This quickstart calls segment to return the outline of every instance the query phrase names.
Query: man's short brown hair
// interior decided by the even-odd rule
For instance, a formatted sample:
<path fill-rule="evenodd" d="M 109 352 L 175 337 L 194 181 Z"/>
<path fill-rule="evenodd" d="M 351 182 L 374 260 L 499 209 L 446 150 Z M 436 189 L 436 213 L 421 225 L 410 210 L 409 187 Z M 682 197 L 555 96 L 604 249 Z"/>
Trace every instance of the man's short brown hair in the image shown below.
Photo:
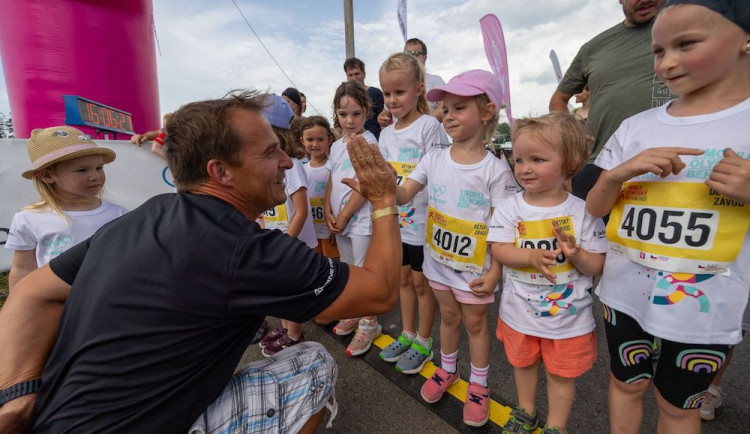
<path fill-rule="evenodd" d="M 233 165 L 240 165 L 239 154 L 241 147 L 240 139 L 232 127 L 231 122 L 232 115 L 239 110 L 247 110 L 261 113 L 268 104 L 268 94 L 250 90 L 236 90 L 228 93 L 220 99 L 195 102 L 184 105 L 174 113 L 167 123 L 168 134 L 166 139 L 168 164 L 172 173 L 178 191 L 185 191 L 208 180 L 207 164 L 210 159 L 218 159 Z"/>
<path fill-rule="evenodd" d="M 357 68 L 360 69 L 364 74 L 365 70 L 365 65 L 363 61 L 355 57 L 352 57 L 345 60 L 343 67 L 345 72 L 348 72 L 349 69 Z"/>

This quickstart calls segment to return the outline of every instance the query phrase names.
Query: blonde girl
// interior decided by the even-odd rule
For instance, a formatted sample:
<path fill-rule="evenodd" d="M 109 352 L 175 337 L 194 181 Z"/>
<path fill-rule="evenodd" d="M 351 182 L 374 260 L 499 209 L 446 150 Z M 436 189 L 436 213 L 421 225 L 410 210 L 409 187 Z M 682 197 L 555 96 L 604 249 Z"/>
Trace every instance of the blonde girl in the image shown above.
<path fill-rule="evenodd" d="M 585 212 L 585 202 L 565 190 L 565 184 L 584 167 L 588 153 L 586 134 L 580 122 L 570 113 L 553 113 L 541 117 L 516 120 L 513 129 L 513 155 L 515 176 L 524 191 L 505 199 L 496 206 L 491 222 L 488 240 L 492 242 L 492 258 L 503 265 L 505 275 L 496 335 L 503 342 L 507 357 L 514 369 L 518 402 L 502 432 L 531 433 L 538 425 L 535 399 L 540 367 L 544 363 L 547 382 L 549 412 L 544 432 L 566 432 L 568 419 L 575 394 L 575 379 L 591 369 L 596 359 L 595 328 L 590 291 L 594 276 L 601 274 L 606 246 L 603 222 Z"/>
<path fill-rule="evenodd" d="M 380 82 L 386 105 L 398 122 L 381 130 L 379 145 L 385 158 L 397 170 L 399 185 L 403 185 L 407 177 L 427 152 L 434 148 L 448 147 L 448 138 L 439 122 L 429 114 L 428 104 L 425 98 L 424 69 L 416 57 L 406 53 L 397 53 L 390 56 L 380 68 Z M 427 362 L 433 359 L 431 335 L 436 306 L 436 301 L 422 270 L 427 208 L 427 192 L 423 190 L 416 194 L 413 200 L 400 208 L 400 221 L 402 241 L 402 267 L 400 283 L 400 302 L 403 331 L 394 342 L 381 351 L 380 358 L 388 362 L 396 362 L 396 369 L 405 374 L 418 374 Z M 418 312 L 419 327 L 415 326 Z"/>
<path fill-rule="evenodd" d="M 30 205 L 14 215 L 5 247 L 15 251 L 9 276 L 9 288 L 13 288 L 20 279 L 76 244 L 87 239 L 104 224 L 126 213 L 125 208 L 102 200 L 102 193 L 106 178 L 103 166 L 116 158 L 115 151 L 97 146 L 89 137 L 79 130 L 68 126 L 33 130 L 26 146 L 33 166 L 21 175 L 32 181 L 41 198 L 39 202 Z"/>
<path fill-rule="evenodd" d="M 750 286 L 750 207 L 736 198 L 732 183 L 739 181 L 750 149 L 746 131 L 750 116 L 750 16 L 747 1 L 669 0 L 655 20 L 651 31 L 655 73 L 677 98 L 660 107 L 648 110 L 625 120 L 604 147 L 594 163 L 605 170 L 587 197 L 587 210 L 597 217 L 610 213 L 607 229 L 609 245 L 604 269 L 597 292 L 605 307 L 605 328 L 610 356 L 609 410 L 611 431 L 619 433 L 641 432 L 644 395 L 652 383 L 659 413 L 658 432 L 700 433 L 700 411 L 713 378 L 727 361 L 731 348 L 742 340 L 742 320 Z M 654 368 L 650 344 L 657 338 L 661 339 L 659 362 Z"/>
<path fill-rule="evenodd" d="M 366 88 L 357 81 L 343 82 L 336 90 L 333 104 L 334 114 L 341 129 L 342 137 L 332 144 L 329 159 L 326 165 L 330 172 L 324 200 L 324 214 L 329 230 L 334 234 L 342 262 L 362 266 L 369 245 L 371 232 L 371 205 L 363 197 L 340 181 L 345 178 L 356 179 L 356 174 L 349 159 L 346 144 L 350 138 L 361 135 L 370 143 L 376 144 L 377 140 L 373 134 L 364 128 L 365 120 L 370 117 L 372 109 L 371 101 Z M 333 328 L 336 335 L 347 335 L 352 333 L 356 327 L 357 331 L 347 348 L 347 355 L 352 356 L 363 354 L 368 351 L 375 337 L 380 334 L 382 329 L 375 316 L 370 317 L 343 319 Z"/>
<path fill-rule="evenodd" d="M 310 202 L 310 210 L 318 242 L 317 251 L 327 257 L 336 259 L 340 257 L 335 241 L 335 237 L 328 229 L 323 211 L 326 188 L 329 180 L 330 172 L 326 166 L 329 158 L 330 145 L 333 141 L 333 134 L 329 123 L 323 116 L 310 116 L 302 119 L 299 126 L 300 132 L 299 139 L 306 151 L 309 161 L 305 166 L 308 183 L 308 195 Z"/>
<path fill-rule="evenodd" d="M 449 387 L 460 378 L 457 368 L 458 348 L 462 322 L 469 338 L 471 373 L 463 414 L 464 424 L 481 427 L 488 421 L 489 401 L 488 381 L 490 343 L 487 322 L 487 306 L 492 303 L 501 271 L 499 265 L 492 261 L 486 240 L 487 228 L 495 204 L 517 190 L 508 166 L 486 149 L 496 125 L 502 98 L 501 83 L 492 73 L 480 70 L 471 70 L 458 75 L 445 85 L 434 88 L 426 94 L 429 101 L 443 101 L 443 126 L 454 141 L 451 147 L 427 153 L 397 192 L 397 202 L 402 205 L 412 200 L 419 191 L 425 189 L 428 195 L 425 251 L 423 269 L 439 305 L 441 316 L 440 332 L 441 352 L 441 366 L 422 387 L 421 395 L 429 404 L 438 401 Z"/>
<path fill-rule="evenodd" d="M 271 105 L 267 107 L 263 114 L 269 122 L 280 143 L 280 147 L 291 159 L 293 163 L 292 168 L 286 171 L 284 180 L 287 199 L 285 203 L 265 212 L 263 217 L 265 229 L 278 229 L 304 242 L 311 248 L 316 248 L 317 241 L 312 220 L 308 211 L 307 180 L 301 159 L 305 157 L 305 152 L 300 143 L 291 136 L 290 131 L 293 113 L 288 103 L 282 98 L 277 95 L 269 95 Z M 282 318 L 280 325 L 259 342 L 264 356 L 269 357 L 279 351 L 303 341 L 304 337 L 302 325 Z"/>

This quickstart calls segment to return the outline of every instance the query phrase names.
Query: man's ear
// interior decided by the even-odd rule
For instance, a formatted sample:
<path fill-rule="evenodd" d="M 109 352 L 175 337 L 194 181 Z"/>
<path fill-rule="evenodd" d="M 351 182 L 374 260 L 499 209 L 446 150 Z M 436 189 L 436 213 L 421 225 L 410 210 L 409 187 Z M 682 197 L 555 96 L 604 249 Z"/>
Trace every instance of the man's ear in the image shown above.
<path fill-rule="evenodd" d="M 233 186 L 234 182 L 233 173 L 229 164 L 223 160 L 215 159 L 211 159 L 207 164 L 206 168 L 209 178 L 218 183 L 224 186 Z"/>

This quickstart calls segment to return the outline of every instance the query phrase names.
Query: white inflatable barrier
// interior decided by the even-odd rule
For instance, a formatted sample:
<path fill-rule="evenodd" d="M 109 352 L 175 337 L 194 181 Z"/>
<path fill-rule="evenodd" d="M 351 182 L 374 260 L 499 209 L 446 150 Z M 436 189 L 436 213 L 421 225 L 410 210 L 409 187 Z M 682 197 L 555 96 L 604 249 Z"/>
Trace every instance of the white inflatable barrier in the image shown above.
<path fill-rule="evenodd" d="M 171 175 L 164 160 L 150 152 L 150 141 L 139 148 L 128 141 L 96 140 L 98 145 L 112 149 L 118 154 L 114 162 L 105 166 L 105 171 L 107 178 L 105 186 L 105 199 L 131 210 L 137 207 L 151 197 L 157 194 L 175 192 Z M 31 166 L 26 146 L 26 139 L 0 139 L 0 213 L 0 270 L 4 271 L 10 268 L 14 252 L 4 247 L 10 225 L 14 214 L 25 206 L 38 201 L 39 197 L 30 181 L 21 177 L 21 173 Z"/>

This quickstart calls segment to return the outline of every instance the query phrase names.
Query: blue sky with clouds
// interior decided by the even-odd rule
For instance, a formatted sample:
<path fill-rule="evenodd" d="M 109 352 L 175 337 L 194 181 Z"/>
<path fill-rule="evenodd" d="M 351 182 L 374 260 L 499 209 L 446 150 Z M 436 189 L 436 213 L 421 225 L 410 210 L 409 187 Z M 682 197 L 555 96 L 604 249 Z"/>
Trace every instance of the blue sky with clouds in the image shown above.
<path fill-rule="evenodd" d="M 555 49 L 565 70 L 581 45 L 596 34 L 623 20 L 621 5 L 615 0 L 408 0 L 408 37 L 418 37 L 428 44 L 427 71 L 442 76 L 446 81 L 461 71 L 475 68 L 490 69 L 484 51 L 479 20 L 486 13 L 495 13 L 503 25 L 508 53 L 511 96 L 514 117 L 544 114 L 556 84 L 549 57 L 549 49 Z M 167 113 L 190 101 L 218 97 L 231 89 L 249 87 L 279 93 L 291 84 L 279 70 L 247 26 L 231 0 L 153 0 L 154 16 L 161 55 L 157 54 L 161 111 Z M 336 87 L 345 77 L 342 67 L 345 56 L 343 5 L 342 0 L 235 0 L 250 23 L 276 59 L 313 106 L 326 116 L 330 116 L 332 99 Z M 368 74 L 366 84 L 378 86 L 377 70 L 388 55 L 403 49 L 403 42 L 396 18 L 396 0 L 354 0 L 355 54 L 365 62 Z M 8 113 L 10 109 L 4 80 L 0 72 L 0 112 Z M 306 115 L 315 111 L 309 107 Z"/>

